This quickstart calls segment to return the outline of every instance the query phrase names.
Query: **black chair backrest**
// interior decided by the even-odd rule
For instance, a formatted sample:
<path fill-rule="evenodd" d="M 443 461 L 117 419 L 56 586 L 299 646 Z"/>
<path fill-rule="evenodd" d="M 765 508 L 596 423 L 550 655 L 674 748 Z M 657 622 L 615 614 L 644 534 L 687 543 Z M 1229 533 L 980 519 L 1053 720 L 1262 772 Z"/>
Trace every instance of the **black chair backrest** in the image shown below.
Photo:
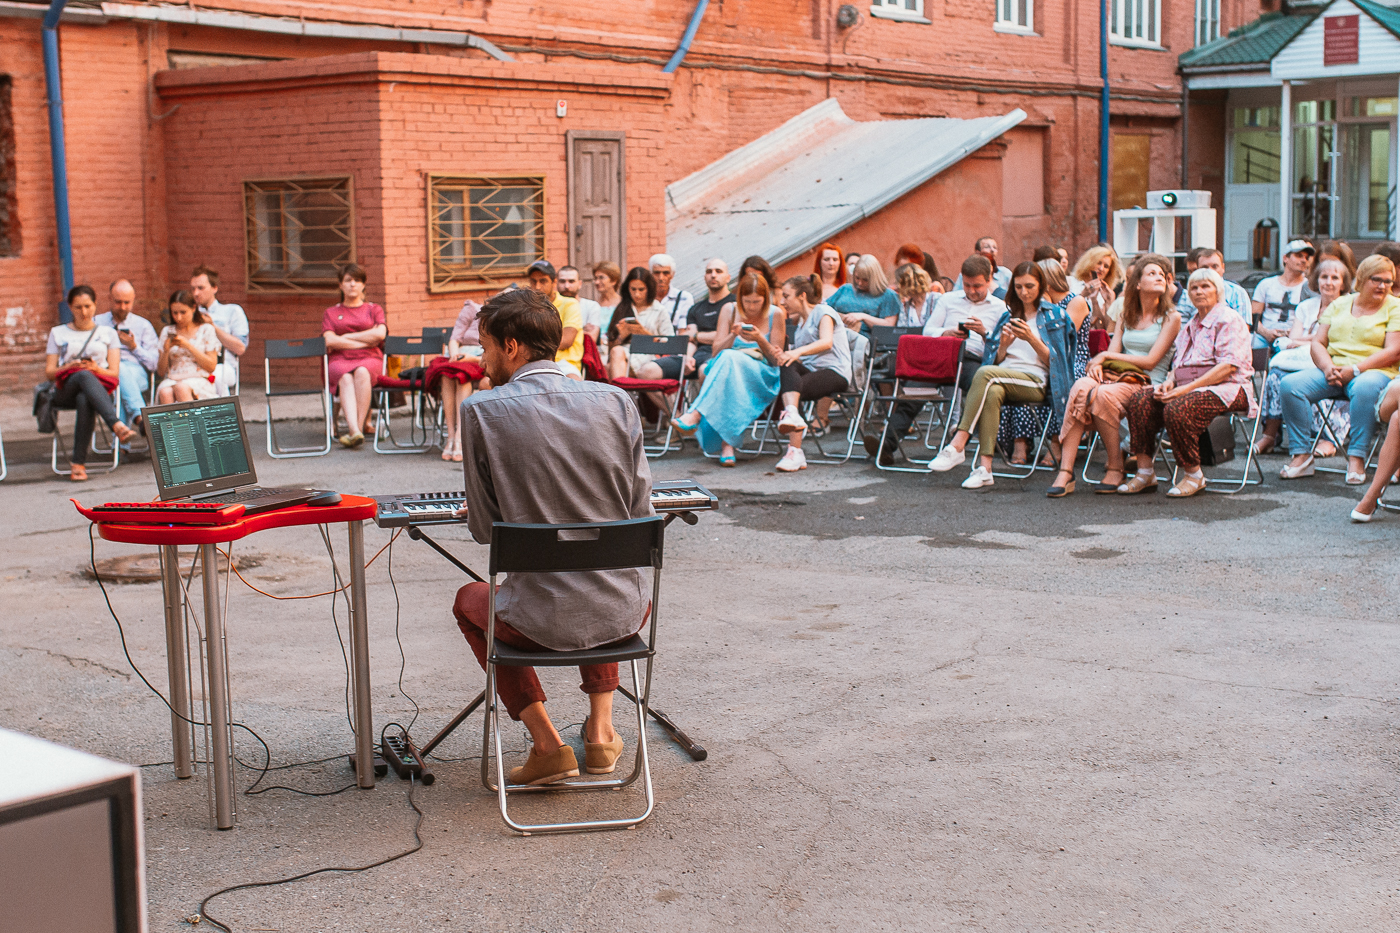
<path fill-rule="evenodd" d="M 519 573 L 593 571 L 646 567 L 660 569 L 662 560 L 664 516 L 649 516 L 641 518 L 609 522 L 564 524 L 493 523 L 488 573 Z"/>
<path fill-rule="evenodd" d="M 1252 363 L 1254 371 L 1258 373 L 1265 373 L 1268 369 L 1271 356 L 1270 349 L 1266 347 L 1262 348 L 1255 347 L 1252 351 Z"/>
<path fill-rule="evenodd" d="M 423 339 L 428 341 L 428 346 L 439 347 L 433 353 L 442 353 L 447 347 L 448 340 L 452 340 L 452 328 L 423 328 Z"/>
<path fill-rule="evenodd" d="M 441 352 L 442 344 L 427 336 L 412 337 L 391 335 L 385 337 L 383 348 L 386 356 L 436 355 Z"/>
<path fill-rule="evenodd" d="M 295 359 L 317 357 L 326 355 L 326 346 L 324 337 L 305 338 L 298 340 L 266 340 L 264 346 L 264 357 L 270 359 Z"/>
<path fill-rule="evenodd" d="M 629 340 L 629 353 L 646 354 L 661 356 L 684 355 L 687 351 L 689 339 L 685 335 L 665 337 L 646 336 L 636 335 Z"/>
<path fill-rule="evenodd" d="M 871 342 L 873 351 L 896 351 L 901 336 L 912 335 L 922 334 L 922 329 L 917 327 L 871 326 Z"/>

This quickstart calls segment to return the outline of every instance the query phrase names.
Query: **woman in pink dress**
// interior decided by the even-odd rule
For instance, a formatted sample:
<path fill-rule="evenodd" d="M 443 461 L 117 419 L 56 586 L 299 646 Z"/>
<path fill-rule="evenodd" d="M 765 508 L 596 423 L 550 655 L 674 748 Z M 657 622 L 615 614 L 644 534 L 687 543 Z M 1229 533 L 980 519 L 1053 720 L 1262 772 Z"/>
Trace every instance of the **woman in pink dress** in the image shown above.
<path fill-rule="evenodd" d="M 368 275 L 358 264 L 350 263 L 341 268 L 339 277 L 342 300 L 323 314 L 323 333 L 328 351 L 330 384 L 338 396 L 347 431 L 337 439 L 346 448 L 357 447 L 363 442 L 371 413 L 371 392 L 375 377 L 381 373 L 383 364 L 382 344 L 387 334 L 385 311 L 381 306 L 363 299 Z"/>

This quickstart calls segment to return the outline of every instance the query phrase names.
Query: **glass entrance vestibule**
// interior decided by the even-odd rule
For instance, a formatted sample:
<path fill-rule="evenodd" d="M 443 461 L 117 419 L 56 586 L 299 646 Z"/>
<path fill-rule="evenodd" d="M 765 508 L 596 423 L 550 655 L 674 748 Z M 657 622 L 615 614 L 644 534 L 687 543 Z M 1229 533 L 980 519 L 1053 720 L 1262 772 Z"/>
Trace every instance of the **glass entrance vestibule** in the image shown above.
<path fill-rule="evenodd" d="M 1374 79 L 1293 83 L 1289 90 L 1289 113 L 1283 113 L 1283 87 L 1233 88 L 1228 101 L 1225 206 L 1227 260 L 1250 260 L 1253 227 L 1261 220 L 1283 221 L 1289 235 L 1314 239 L 1379 240 L 1397 237 L 1397 117 L 1400 113 L 1396 77 L 1388 76 Z M 1288 172 L 1290 210 L 1286 218 L 1280 218 L 1282 203 L 1281 171 Z M 1290 145 L 1285 159 L 1281 146 L 1282 125 L 1289 124 Z"/>

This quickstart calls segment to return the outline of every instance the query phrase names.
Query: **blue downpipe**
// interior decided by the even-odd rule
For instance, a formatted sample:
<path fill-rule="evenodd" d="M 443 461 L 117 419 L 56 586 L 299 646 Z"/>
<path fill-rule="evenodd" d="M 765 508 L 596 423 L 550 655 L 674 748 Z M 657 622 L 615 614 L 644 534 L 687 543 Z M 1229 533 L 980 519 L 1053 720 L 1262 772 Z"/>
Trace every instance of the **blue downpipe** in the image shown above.
<path fill-rule="evenodd" d="M 57 28 L 66 0 L 53 0 L 43 20 L 42 39 L 49 122 L 53 190 L 58 246 L 62 272 L 64 297 L 75 284 L 74 275 L 66 159 L 59 51 Z M 69 323 L 73 319 L 66 303 L 61 297 L 59 303 L 60 323 Z"/>
<path fill-rule="evenodd" d="M 1098 198 L 1098 238 L 1100 242 L 1108 241 L 1109 201 L 1110 91 L 1108 61 L 1109 40 L 1108 35 L 1108 0 L 1100 0 L 1100 67 L 1102 87 L 1101 93 Z"/>
<path fill-rule="evenodd" d="M 674 73 L 682 63 L 692 43 L 708 5 L 709 0 L 698 0 L 689 22 L 677 49 L 663 69 L 663 73 Z"/>

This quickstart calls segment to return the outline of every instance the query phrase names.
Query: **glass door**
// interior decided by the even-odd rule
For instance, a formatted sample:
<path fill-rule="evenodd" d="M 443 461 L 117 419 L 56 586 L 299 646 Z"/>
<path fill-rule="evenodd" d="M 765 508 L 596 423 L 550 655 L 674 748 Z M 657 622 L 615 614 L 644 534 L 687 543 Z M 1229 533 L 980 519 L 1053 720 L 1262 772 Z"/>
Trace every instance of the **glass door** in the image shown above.
<path fill-rule="evenodd" d="M 1395 182 L 1392 176 L 1391 123 L 1349 123 L 1341 125 L 1341 148 L 1340 221 L 1338 236 L 1350 238 L 1386 238 L 1391 228 Z"/>
<path fill-rule="evenodd" d="M 1335 124 L 1330 122 L 1295 127 L 1293 135 L 1293 213 L 1291 232 L 1300 236 L 1328 238 L 1332 235 L 1333 203 L 1336 199 L 1334 179 L 1335 167 Z"/>

